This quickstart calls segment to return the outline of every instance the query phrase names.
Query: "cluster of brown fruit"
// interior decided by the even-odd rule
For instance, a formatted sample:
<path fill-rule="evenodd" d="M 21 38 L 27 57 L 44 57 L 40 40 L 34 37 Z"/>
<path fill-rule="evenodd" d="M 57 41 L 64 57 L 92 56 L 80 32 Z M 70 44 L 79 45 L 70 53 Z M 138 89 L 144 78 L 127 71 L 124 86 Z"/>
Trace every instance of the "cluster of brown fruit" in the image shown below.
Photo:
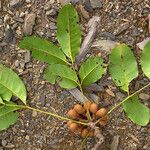
<path fill-rule="evenodd" d="M 87 121 L 87 123 L 90 122 L 97 122 L 95 121 L 99 120 L 99 123 L 97 124 L 100 128 L 100 126 L 104 126 L 106 125 L 108 121 L 107 110 L 104 108 L 99 108 L 97 104 L 95 103 L 93 103 L 89 101 L 88 101 L 84 103 L 84 105 L 77 104 L 72 108 L 74 109 L 70 109 L 67 114 L 71 119 L 78 121 Z M 67 122 L 67 124 L 69 128 L 71 131 L 79 134 L 83 137 L 90 136 L 94 136 L 94 131 L 92 131 L 89 127 L 82 125 L 76 124 L 78 123 L 72 122 L 71 120 Z M 87 114 L 88 111 L 91 119 L 89 120 L 88 116 L 88 112 Z"/>

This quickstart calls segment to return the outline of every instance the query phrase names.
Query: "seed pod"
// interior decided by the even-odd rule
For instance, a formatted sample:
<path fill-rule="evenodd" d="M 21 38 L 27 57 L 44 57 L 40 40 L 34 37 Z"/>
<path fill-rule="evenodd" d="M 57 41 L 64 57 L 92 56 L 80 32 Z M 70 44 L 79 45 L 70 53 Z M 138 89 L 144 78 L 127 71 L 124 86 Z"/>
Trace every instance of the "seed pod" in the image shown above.
<path fill-rule="evenodd" d="M 73 132 L 77 131 L 78 127 L 79 126 L 75 123 L 71 123 L 69 127 L 69 129 Z"/>
<path fill-rule="evenodd" d="M 98 108 L 98 105 L 96 103 L 92 103 L 90 106 L 90 112 L 94 113 L 93 114 L 97 112 Z"/>
<path fill-rule="evenodd" d="M 83 128 L 81 135 L 83 138 L 87 137 L 88 133 L 89 135 L 89 130 L 85 128 L 84 130 Z"/>
<path fill-rule="evenodd" d="M 68 127 L 73 123 L 70 119 L 67 123 Z"/>
<path fill-rule="evenodd" d="M 96 116 L 101 117 L 105 116 L 107 114 L 107 110 L 104 108 L 99 109 L 96 113 Z"/>
<path fill-rule="evenodd" d="M 72 109 L 67 112 L 69 113 L 67 113 L 70 118 L 75 119 L 78 117 L 78 113 L 73 109 Z"/>
<path fill-rule="evenodd" d="M 88 101 L 84 103 L 84 109 L 86 110 L 90 108 L 91 103 L 92 102 Z"/>
<path fill-rule="evenodd" d="M 78 114 L 82 114 L 86 111 L 85 110 L 80 104 L 76 104 L 74 107 L 74 109 Z"/>

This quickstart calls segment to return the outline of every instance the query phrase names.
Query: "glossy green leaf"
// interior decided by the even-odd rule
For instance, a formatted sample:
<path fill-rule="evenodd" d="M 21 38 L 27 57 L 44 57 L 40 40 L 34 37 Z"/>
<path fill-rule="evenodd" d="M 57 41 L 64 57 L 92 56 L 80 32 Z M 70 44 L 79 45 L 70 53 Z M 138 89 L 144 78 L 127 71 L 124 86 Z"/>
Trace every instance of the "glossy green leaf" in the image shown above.
<path fill-rule="evenodd" d="M 57 21 L 57 37 L 60 44 L 64 53 L 73 61 L 75 60 L 75 58 L 79 51 L 80 47 L 81 37 L 81 33 L 79 23 L 79 19 L 78 15 L 76 11 L 72 5 L 68 4 L 69 5 L 66 5 L 60 10 Z"/>
<path fill-rule="evenodd" d="M 142 69 L 145 75 L 149 78 L 150 78 L 150 42 L 148 43 L 147 43 L 142 51 L 141 62 Z"/>
<path fill-rule="evenodd" d="M 121 89 L 127 92 L 128 92 L 128 88 L 129 84 L 132 80 L 138 76 L 138 70 L 137 63 L 132 51 L 131 50 L 128 46 L 124 44 L 119 44 L 121 45 L 116 46 L 112 51 L 110 55 L 110 60 L 109 69 L 111 76 L 113 80 L 117 86 L 121 87 Z"/>
<path fill-rule="evenodd" d="M 31 36 L 29 37 L 25 37 L 21 42 L 19 45 L 20 48 L 25 49 L 32 51 L 32 56 L 37 59 L 41 61 L 46 62 L 50 64 L 58 64 L 56 63 L 62 64 L 66 64 L 67 62 L 66 63 L 66 58 L 63 52 L 56 46 L 52 43 L 46 40 L 42 39 L 38 37 Z"/>
<path fill-rule="evenodd" d="M 10 101 L 10 100 L 12 96 L 12 92 L 6 88 L 4 86 L 0 85 L 0 95 L 2 99 L 6 101 Z"/>
<path fill-rule="evenodd" d="M 19 116 L 18 112 L 14 112 L 20 108 L 14 105 L 16 105 L 16 104 L 12 102 L 7 103 L 9 102 L 6 103 L 7 105 L 1 105 L 0 108 L 0 131 L 3 130 L 7 129 L 10 125 L 12 125 L 17 122 L 18 116 Z M 12 105 L 10 106 L 6 106 L 8 105 Z"/>
<path fill-rule="evenodd" d="M 81 84 L 87 86 L 95 82 L 100 79 L 105 72 L 105 70 L 103 66 L 103 62 L 102 58 L 98 57 L 92 57 L 90 58 L 82 64 L 79 71 L 79 75 L 81 82 Z"/>
<path fill-rule="evenodd" d="M 147 107 L 139 101 L 139 99 L 137 95 L 134 96 L 130 98 L 126 101 L 123 104 L 123 108 L 129 118 L 135 123 L 141 126 L 145 126 L 149 123 L 150 117 L 150 111 L 148 107 Z"/>
<path fill-rule="evenodd" d="M 2 97 L 6 98 L 4 97 L 8 97 L 7 98 L 11 95 L 8 95 L 11 93 L 19 98 L 22 102 L 26 104 L 26 89 L 22 81 L 17 74 L 10 69 L 1 64 L 0 65 L 0 86 L 1 88 L 4 87 L 4 92 L 6 89 L 6 93 L 5 94 L 3 93 Z M 8 99 L 4 99 L 6 100 Z"/>
<path fill-rule="evenodd" d="M 69 89 L 70 89 L 74 88 L 78 86 L 77 81 L 77 77 L 76 72 L 71 69 L 68 67 L 64 65 L 57 64 L 55 65 L 51 65 L 46 69 L 44 77 L 46 79 L 52 84 L 55 84 L 56 79 L 57 80 L 59 84 L 62 88 Z"/>

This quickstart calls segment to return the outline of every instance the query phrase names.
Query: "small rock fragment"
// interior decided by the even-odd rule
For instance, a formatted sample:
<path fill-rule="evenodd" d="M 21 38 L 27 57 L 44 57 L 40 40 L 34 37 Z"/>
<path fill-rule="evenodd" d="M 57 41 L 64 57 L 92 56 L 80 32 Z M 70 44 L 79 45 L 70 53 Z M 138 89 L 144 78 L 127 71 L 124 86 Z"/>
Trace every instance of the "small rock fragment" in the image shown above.
<path fill-rule="evenodd" d="M 102 4 L 100 0 L 90 0 L 91 5 L 93 9 L 96 8 L 102 8 Z"/>
<path fill-rule="evenodd" d="M 21 6 L 24 2 L 24 0 L 11 0 L 10 3 L 10 7 L 17 8 Z"/>
<path fill-rule="evenodd" d="M 115 94 L 113 93 L 114 92 L 109 89 L 106 89 L 107 94 L 108 94 L 113 97 L 115 97 Z"/>
<path fill-rule="evenodd" d="M 26 135 L 25 138 L 27 140 L 31 139 L 30 138 L 29 135 Z"/>
<path fill-rule="evenodd" d="M 27 51 L 25 54 L 24 58 L 25 60 L 24 59 L 25 63 L 26 63 L 30 62 L 31 56 L 30 55 L 30 51 Z"/>
<path fill-rule="evenodd" d="M 25 18 L 24 27 L 24 34 L 27 35 L 31 35 L 32 33 L 33 27 L 35 23 L 35 21 L 36 15 L 33 13 L 29 13 L 31 14 L 26 14 Z"/>
<path fill-rule="evenodd" d="M 14 42 L 13 41 L 15 36 L 14 32 L 11 28 L 7 28 L 9 29 L 6 29 L 5 34 L 5 38 L 4 39 L 6 43 Z"/>
<path fill-rule="evenodd" d="M 55 23 L 51 22 L 49 25 L 51 30 L 53 30 L 57 29 L 57 27 Z"/>
<path fill-rule="evenodd" d="M 88 12 L 84 9 L 83 5 L 79 4 L 77 7 L 80 12 L 85 19 L 89 19 L 89 17 L 90 17 Z"/>
<path fill-rule="evenodd" d="M 116 46 L 117 46 L 118 43 L 114 41 L 108 40 L 98 40 L 94 42 L 92 46 L 94 48 L 96 48 L 100 50 L 108 51 L 108 52 L 114 48 Z"/>
<path fill-rule="evenodd" d="M 149 95 L 145 93 L 140 93 L 139 96 L 140 99 L 145 100 L 149 100 L 150 99 L 150 95 Z"/>
<path fill-rule="evenodd" d="M 36 117 L 37 115 L 37 111 L 33 111 L 32 113 L 32 117 Z"/>
<path fill-rule="evenodd" d="M 119 138 L 119 136 L 117 135 L 113 137 L 113 140 L 110 147 L 110 150 L 118 150 Z"/>
<path fill-rule="evenodd" d="M 6 140 L 2 140 L 1 143 L 3 147 L 5 147 L 7 143 L 7 141 Z"/>
<path fill-rule="evenodd" d="M 14 144 L 10 143 L 9 143 L 4 147 L 9 148 L 14 148 L 16 146 Z"/>
<path fill-rule="evenodd" d="M 54 9 L 52 9 L 48 11 L 47 10 L 46 15 L 53 16 L 57 14 L 56 10 Z"/>
<path fill-rule="evenodd" d="M 118 27 L 114 32 L 115 35 L 119 35 L 120 34 L 129 28 L 129 22 L 125 22 L 127 23 L 120 24 L 122 25 Z"/>

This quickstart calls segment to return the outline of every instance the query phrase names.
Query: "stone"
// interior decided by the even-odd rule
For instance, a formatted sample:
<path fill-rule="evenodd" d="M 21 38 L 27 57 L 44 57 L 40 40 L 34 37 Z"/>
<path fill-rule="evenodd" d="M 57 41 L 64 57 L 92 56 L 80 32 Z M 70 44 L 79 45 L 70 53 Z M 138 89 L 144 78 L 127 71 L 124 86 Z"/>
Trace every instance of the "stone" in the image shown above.
<path fill-rule="evenodd" d="M 29 135 L 26 135 L 25 138 L 26 140 L 30 140 L 30 139 Z"/>
<path fill-rule="evenodd" d="M 31 51 L 27 51 L 25 54 L 24 59 L 25 63 L 31 62 L 30 61 L 31 57 L 30 52 Z"/>
<path fill-rule="evenodd" d="M 52 22 L 49 24 L 50 29 L 52 30 L 56 30 L 57 28 L 56 24 Z"/>
<path fill-rule="evenodd" d="M 16 146 L 14 144 L 10 143 L 9 143 L 4 147 L 9 148 L 14 148 Z"/>
<path fill-rule="evenodd" d="M 32 117 L 36 117 L 37 115 L 37 111 L 33 111 L 32 113 Z"/>
<path fill-rule="evenodd" d="M 11 0 L 10 3 L 10 7 L 17 8 L 21 6 L 22 6 L 22 5 L 24 2 L 24 0 Z"/>
<path fill-rule="evenodd" d="M 108 51 L 108 52 L 114 48 L 118 43 L 114 41 L 108 40 L 98 40 L 94 42 L 92 46 L 94 48 L 96 48 L 100 50 Z"/>
<path fill-rule="evenodd" d="M 92 6 L 91 5 L 90 0 L 83 0 L 83 5 L 84 3 L 85 8 L 88 12 L 92 12 L 93 10 Z"/>
<path fill-rule="evenodd" d="M 3 147 L 5 147 L 7 143 L 7 141 L 6 140 L 2 140 L 1 143 Z"/>
<path fill-rule="evenodd" d="M 100 0 L 90 0 L 91 5 L 93 9 L 96 8 L 102 8 L 102 4 Z"/>
<path fill-rule="evenodd" d="M 136 44 L 138 48 L 139 47 L 141 49 L 143 49 L 145 45 L 149 42 L 150 42 L 150 37 L 148 37 L 141 42 Z"/>
<path fill-rule="evenodd" d="M 90 19 L 88 18 L 90 17 L 88 12 L 84 9 L 83 5 L 79 4 L 77 7 L 82 16 L 86 19 Z"/>
<path fill-rule="evenodd" d="M 56 10 L 54 9 L 52 9 L 48 11 L 47 10 L 46 15 L 48 15 L 53 16 L 57 14 Z"/>
<path fill-rule="evenodd" d="M 107 38 L 114 41 L 115 39 L 116 41 L 116 36 L 113 34 L 109 32 L 105 31 L 101 33 L 100 36 Z"/>
<path fill-rule="evenodd" d="M 34 27 L 35 23 L 36 14 L 32 13 L 28 14 L 27 13 L 25 17 L 24 28 L 24 34 L 27 35 L 31 35 L 33 30 L 33 25 Z"/>
<path fill-rule="evenodd" d="M 112 142 L 110 146 L 110 150 L 118 150 L 119 140 L 119 135 L 115 135 L 117 136 L 114 136 Z"/>
<path fill-rule="evenodd" d="M 145 93 L 140 93 L 139 96 L 140 99 L 145 100 L 149 100 L 150 99 L 150 95 L 149 95 Z"/>
<path fill-rule="evenodd" d="M 8 43 L 13 42 L 15 35 L 13 29 L 9 28 L 7 28 L 5 32 L 5 36 L 4 39 L 6 43 Z"/>

